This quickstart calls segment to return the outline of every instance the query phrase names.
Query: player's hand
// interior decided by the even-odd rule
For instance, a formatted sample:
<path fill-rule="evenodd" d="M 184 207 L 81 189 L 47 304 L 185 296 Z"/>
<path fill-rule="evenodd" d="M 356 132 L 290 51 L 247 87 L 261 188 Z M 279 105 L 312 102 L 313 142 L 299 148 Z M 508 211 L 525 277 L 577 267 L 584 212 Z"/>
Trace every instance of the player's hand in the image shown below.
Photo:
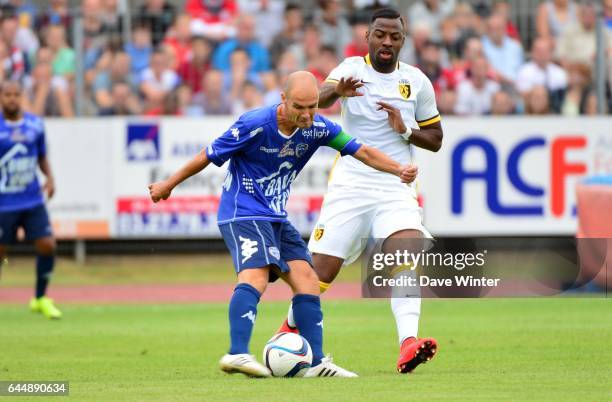
<path fill-rule="evenodd" d="M 341 78 L 339 82 L 336 84 L 335 91 L 338 95 L 342 97 L 346 97 L 363 96 L 362 92 L 361 94 L 356 90 L 364 86 L 363 82 L 359 79 L 349 77 L 347 78 Z"/>
<path fill-rule="evenodd" d="M 47 198 L 47 199 L 51 199 L 53 196 L 55 192 L 55 188 L 54 181 L 52 178 L 48 178 L 46 182 L 43 187 L 45 194 L 46 192 Z"/>
<path fill-rule="evenodd" d="M 172 189 L 165 181 L 161 181 L 163 182 L 158 182 L 148 185 L 150 196 L 153 202 L 156 203 L 161 200 L 165 200 L 168 199 L 171 193 Z"/>
<path fill-rule="evenodd" d="M 375 102 L 378 106 L 377 110 L 387 112 L 389 124 L 393 130 L 400 134 L 405 133 L 407 128 L 402 118 L 400 110 L 388 103 L 381 101 Z"/>
<path fill-rule="evenodd" d="M 411 183 L 416 179 L 418 172 L 418 167 L 415 165 L 409 165 L 402 167 L 400 174 L 400 178 L 402 182 L 407 184 Z"/>

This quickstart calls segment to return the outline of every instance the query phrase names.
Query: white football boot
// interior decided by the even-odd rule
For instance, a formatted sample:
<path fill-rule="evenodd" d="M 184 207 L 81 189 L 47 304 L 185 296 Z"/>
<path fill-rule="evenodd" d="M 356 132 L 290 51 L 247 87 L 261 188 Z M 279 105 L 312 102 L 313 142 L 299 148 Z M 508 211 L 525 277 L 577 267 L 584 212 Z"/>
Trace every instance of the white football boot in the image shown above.
<path fill-rule="evenodd" d="M 218 363 L 222 371 L 230 374 L 237 373 L 241 373 L 251 377 L 262 378 L 271 377 L 270 371 L 263 365 L 257 361 L 253 355 L 247 354 L 225 354 Z"/>
<path fill-rule="evenodd" d="M 320 364 L 309 369 L 303 377 L 337 377 L 354 378 L 359 376 L 357 374 L 342 368 L 337 365 L 333 363 L 332 356 L 328 355 L 323 358 Z"/>

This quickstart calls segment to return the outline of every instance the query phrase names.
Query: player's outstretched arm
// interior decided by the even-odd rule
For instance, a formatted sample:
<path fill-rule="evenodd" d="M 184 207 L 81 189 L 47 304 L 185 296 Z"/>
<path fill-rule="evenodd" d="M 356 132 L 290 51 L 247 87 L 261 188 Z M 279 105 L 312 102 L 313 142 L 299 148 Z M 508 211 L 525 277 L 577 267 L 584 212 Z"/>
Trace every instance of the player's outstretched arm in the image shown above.
<path fill-rule="evenodd" d="M 151 198 L 153 202 L 157 202 L 162 199 L 165 200 L 169 197 L 173 189 L 179 184 L 188 178 L 196 174 L 206 168 L 210 162 L 206 154 L 206 150 L 204 148 L 203 150 L 171 176 L 165 180 L 151 184 L 148 186 Z"/>
<path fill-rule="evenodd" d="M 402 166 L 382 152 L 372 147 L 362 145 L 357 152 L 352 155 L 365 164 L 377 170 L 393 174 L 399 177 L 405 183 L 410 183 L 415 180 L 418 173 L 418 168 L 414 165 Z"/>
<path fill-rule="evenodd" d="M 319 102 L 318 107 L 324 109 L 331 106 L 341 97 L 345 97 L 362 96 L 362 93 L 357 92 L 357 89 L 361 88 L 364 84 L 358 79 L 349 77 L 347 78 L 341 78 L 340 81 L 326 81 L 321 86 L 319 94 Z"/>

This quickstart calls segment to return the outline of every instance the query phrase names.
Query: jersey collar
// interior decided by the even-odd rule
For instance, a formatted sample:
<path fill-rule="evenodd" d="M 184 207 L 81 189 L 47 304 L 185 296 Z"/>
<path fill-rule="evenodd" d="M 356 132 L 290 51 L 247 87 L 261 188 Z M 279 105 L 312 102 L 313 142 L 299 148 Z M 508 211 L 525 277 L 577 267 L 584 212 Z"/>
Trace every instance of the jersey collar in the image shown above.
<path fill-rule="evenodd" d="M 367 65 L 372 67 L 373 69 L 370 58 L 369 53 L 364 56 L 364 60 Z M 396 70 L 399 69 L 400 65 L 399 64 L 399 59 L 396 66 Z"/>

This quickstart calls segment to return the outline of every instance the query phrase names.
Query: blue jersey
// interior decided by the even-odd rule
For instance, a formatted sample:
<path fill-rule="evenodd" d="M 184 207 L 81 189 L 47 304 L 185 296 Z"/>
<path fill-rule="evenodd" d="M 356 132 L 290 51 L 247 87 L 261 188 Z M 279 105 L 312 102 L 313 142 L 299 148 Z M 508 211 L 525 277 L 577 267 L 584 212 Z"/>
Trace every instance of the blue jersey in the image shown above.
<path fill-rule="evenodd" d="M 247 112 L 227 131 L 206 148 L 206 154 L 211 162 L 219 166 L 230 160 L 227 174 L 223 184 L 223 188 L 218 215 L 218 224 L 242 220 L 254 220 L 285 221 L 287 217 L 285 206 L 289 197 L 290 187 L 300 171 L 320 146 L 329 146 L 340 151 L 342 155 L 353 155 L 361 145 L 354 139 L 342 132 L 340 126 L 319 115 L 315 115 L 313 126 L 303 129 L 298 129 L 290 136 L 285 135 L 279 131 L 277 123 L 277 104 Z"/>
<path fill-rule="evenodd" d="M 46 156 L 46 149 L 44 128 L 42 120 L 38 117 L 29 113 L 25 113 L 20 121 L 7 121 L 0 113 L 0 211 L 4 212 L 21 210 L 31 208 L 43 203 L 44 199 L 38 182 L 37 173 L 39 158 Z"/>

